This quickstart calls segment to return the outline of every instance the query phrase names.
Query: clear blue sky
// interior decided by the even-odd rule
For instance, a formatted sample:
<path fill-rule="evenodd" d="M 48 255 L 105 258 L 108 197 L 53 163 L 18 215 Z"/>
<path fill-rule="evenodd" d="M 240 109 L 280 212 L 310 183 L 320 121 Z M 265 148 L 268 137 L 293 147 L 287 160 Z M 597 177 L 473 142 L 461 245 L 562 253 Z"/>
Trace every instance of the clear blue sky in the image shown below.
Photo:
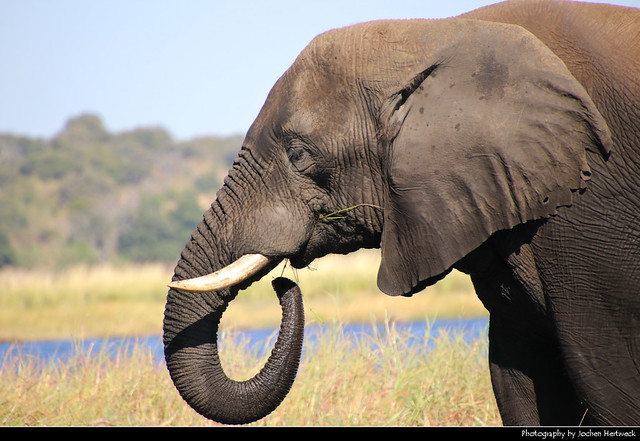
<path fill-rule="evenodd" d="M 272 85 L 314 36 L 329 29 L 369 20 L 387 18 L 441 18 L 455 15 L 495 2 L 490 0 L 326 0 L 313 2 L 297 0 L 189 0 L 180 2 L 172 0 L 0 0 L 0 131 L 32 136 L 51 137 L 62 128 L 69 117 L 88 111 L 100 115 L 109 130 L 118 132 L 141 126 L 163 126 L 179 139 L 211 134 L 244 134 L 257 115 Z M 640 6 L 640 0 L 621 0 L 613 3 Z"/>

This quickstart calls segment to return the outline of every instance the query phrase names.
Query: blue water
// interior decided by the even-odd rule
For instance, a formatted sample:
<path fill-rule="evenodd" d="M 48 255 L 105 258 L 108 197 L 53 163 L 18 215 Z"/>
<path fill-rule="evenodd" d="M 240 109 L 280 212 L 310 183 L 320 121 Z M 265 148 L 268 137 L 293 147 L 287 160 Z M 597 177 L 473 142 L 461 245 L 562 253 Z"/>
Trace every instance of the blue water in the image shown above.
<path fill-rule="evenodd" d="M 144 337 L 103 339 L 87 339 L 80 341 L 69 340 L 15 343 L 0 343 L 0 364 L 18 356 L 31 358 L 46 363 L 54 361 L 64 361 L 77 356 L 88 356 L 106 351 L 114 356 L 128 350 L 135 346 L 147 346 L 157 363 L 162 363 L 164 355 L 161 336 Z M 378 342 L 386 340 L 393 330 L 402 336 L 403 343 L 409 345 L 427 343 L 426 348 L 432 343 L 432 339 L 444 334 L 452 338 L 459 337 L 468 342 L 487 338 L 488 321 L 485 317 L 478 319 L 465 319 L 428 322 L 400 323 L 375 325 L 347 325 L 340 327 L 346 338 L 367 341 L 374 345 Z M 277 336 L 277 331 L 272 329 L 240 331 L 234 333 L 234 338 L 243 342 L 248 350 L 261 353 L 270 351 Z M 312 345 L 321 340 L 326 329 L 318 325 L 305 327 L 305 345 Z"/>

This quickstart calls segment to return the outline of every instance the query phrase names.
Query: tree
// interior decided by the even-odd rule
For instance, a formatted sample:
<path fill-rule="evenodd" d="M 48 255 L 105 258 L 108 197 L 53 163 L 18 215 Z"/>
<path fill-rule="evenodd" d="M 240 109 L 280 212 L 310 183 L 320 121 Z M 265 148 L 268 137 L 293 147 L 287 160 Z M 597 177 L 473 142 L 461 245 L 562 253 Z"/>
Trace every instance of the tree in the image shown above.
<path fill-rule="evenodd" d="M 202 217 L 202 211 L 197 203 L 195 194 L 191 193 L 180 194 L 168 193 L 166 194 L 143 197 L 137 216 L 127 231 L 120 235 L 118 251 L 123 257 L 136 261 L 171 261 L 176 260 L 188 237 Z"/>
<path fill-rule="evenodd" d="M 93 114 L 83 114 L 76 117 L 70 118 L 67 122 L 63 130 L 54 138 L 53 143 L 55 147 L 64 147 L 84 145 L 96 142 L 102 142 L 107 141 L 111 136 L 104 126 L 100 117 Z"/>
<path fill-rule="evenodd" d="M 11 245 L 9 237 L 4 231 L 0 230 L 0 267 L 16 264 L 16 255 L 14 250 Z"/>

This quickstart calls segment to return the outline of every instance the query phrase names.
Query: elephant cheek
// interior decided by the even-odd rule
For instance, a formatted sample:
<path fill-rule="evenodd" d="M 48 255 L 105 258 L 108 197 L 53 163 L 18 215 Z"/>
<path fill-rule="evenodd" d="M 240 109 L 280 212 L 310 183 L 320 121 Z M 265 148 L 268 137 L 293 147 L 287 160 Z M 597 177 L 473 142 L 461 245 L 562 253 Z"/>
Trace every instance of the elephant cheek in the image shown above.
<path fill-rule="evenodd" d="M 298 253 L 309 239 L 313 229 L 314 222 L 311 213 L 302 216 L 299 209 L 288 207 L 282 204 L 272 206 L 265 206 L 255 211 L 254 215 L 243 219 L 246 224 L 244 241 L 248 244 L 246 252 L 253 253 L 259 253 L 270 256 L 288 256 Z"/>

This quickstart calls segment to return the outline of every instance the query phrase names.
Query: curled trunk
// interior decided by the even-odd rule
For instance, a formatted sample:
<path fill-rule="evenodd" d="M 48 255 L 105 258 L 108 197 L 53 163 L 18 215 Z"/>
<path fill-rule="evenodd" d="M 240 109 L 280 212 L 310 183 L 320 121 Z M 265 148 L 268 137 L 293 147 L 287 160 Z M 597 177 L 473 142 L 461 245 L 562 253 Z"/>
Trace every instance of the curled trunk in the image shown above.
<path fill-rule="evenodd" d="M 226 424 L 244 424 L 263 418 L 274 410 L 285 397 L 294 381 L 301 355 L 304 327 L 304 314 L 300 290 L 295 283 L 285 278 L 277 278 L 272 283 L 279 298 L 283 313 L 279 335 L 268 361 L 256 376 L 246 381 L 235 381 L 227 377 L 221 365 L 218 350 L 217 338 L 219 321 L 232 295 L 217 292 L 195 293 L 170 289 L 165 312 L 164 331 L 165 358 L 172 379 L 183 398 L 198 412 L 208 418 Z"/>

